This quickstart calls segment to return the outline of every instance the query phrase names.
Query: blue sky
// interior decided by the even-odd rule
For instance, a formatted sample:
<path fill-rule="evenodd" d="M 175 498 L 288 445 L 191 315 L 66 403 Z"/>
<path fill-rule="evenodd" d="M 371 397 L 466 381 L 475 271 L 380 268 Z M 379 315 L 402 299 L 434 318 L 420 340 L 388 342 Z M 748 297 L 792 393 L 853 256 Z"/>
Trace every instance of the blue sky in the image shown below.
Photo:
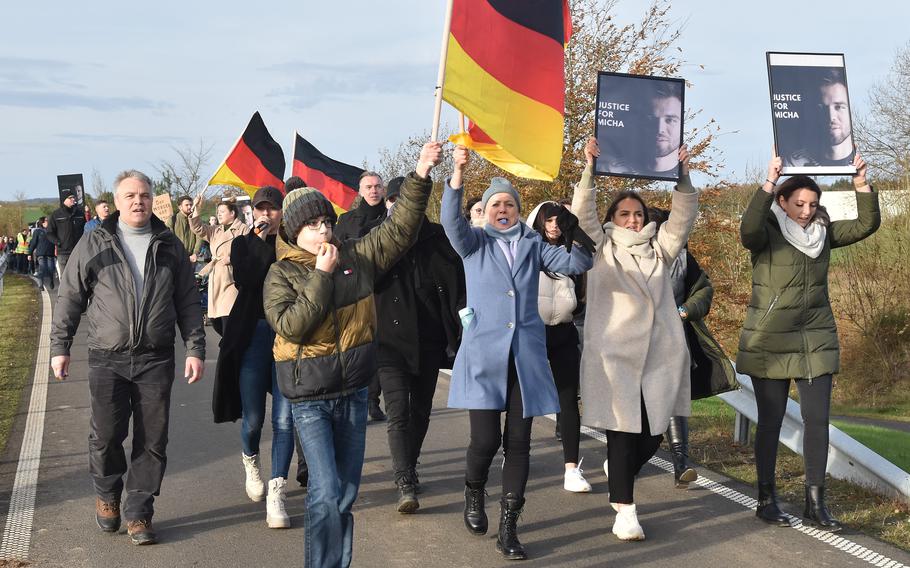
<path fill-rule="evenodd" d="M 55 195 L 57 174 L 83 172 L 87 179 L 96 168 L 108 184 L 120 169 L 139 168 L 155 176 L 155 163 L 173 157 L 172 146 L 196 145 L 200 138 L 213 145 L 213 172 L 254 110 L 260 110 L 272 134 L 288 152 L 294 128 L 331 157 L 352 163 L 377 162 L 380 147 L 390 147 L 430 127 L 444 0 L 406 0 L 327 2 L 176 2 L 123 3 L 104 0 L 87 3 L 16 3 L 6 8 L 0 48 L 0 201 L 21 191 L 30 197 Z M 764 51 L 845 52 L 854 113 L 865 111 L 868 90 L 887 73 L 896 50 L 909 41 L 910 3 L 868 0 L 859 5 L 842 1 L 765 0 L 759 3 L 712 0 L 675 1 L 671 16 L 685 28 L 680 45 L 689 64 L 681 74 L 694 84 L 686 94 L 687 104 L 718 120 L 724 134 L 718 141 L 727 165 L 725 177 L 740 177 L 749 165 L 764 167 L 772 141 Z M 646 5 L 642 0 L 619 0 L 613 12 L 620 22 L 637 20 Z M 443 116 L 453 122 L 454 112 Z"/>

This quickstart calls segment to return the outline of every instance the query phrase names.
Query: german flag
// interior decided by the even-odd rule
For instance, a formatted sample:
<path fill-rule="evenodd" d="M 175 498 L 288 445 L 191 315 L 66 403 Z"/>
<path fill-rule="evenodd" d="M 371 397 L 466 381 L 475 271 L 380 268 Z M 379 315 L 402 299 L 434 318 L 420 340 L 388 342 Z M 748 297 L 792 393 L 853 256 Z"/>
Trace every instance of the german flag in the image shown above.
<path fill-rule="evenodd" d="M 562 153 L 564 122 L 564 49 L 572 30 L 568 0 L 454 0 L 448 44 L 443 98 L 471 119 L 473 129 L 450 138 L 453 142 L 466 145 L 506 171 L 525 178 L 551 180 L 558 175 Z"/>
<path fill-rule="evenodd" d="M 270 135 L 258 111 L 252 117 L 244 132 L 234 145 L 219 168 L 206 185 L 229 185 L 243 188 L 251 197 L 262 186 L 273 186 L 284 192 L 283 176 L 286 164 L 284 155 L 280 146 Z"/>
<path fill-rule="evenodd" d="M 324 155 L 314 146 L 295 132 L 295 143 L 292 170 L 292 174 L 300 177 L 311 187 L 318 189 L 333 205 L 338 214 L 348 211 L 358 194 L 359 178 L 364 170 L 332 159 Z"/>

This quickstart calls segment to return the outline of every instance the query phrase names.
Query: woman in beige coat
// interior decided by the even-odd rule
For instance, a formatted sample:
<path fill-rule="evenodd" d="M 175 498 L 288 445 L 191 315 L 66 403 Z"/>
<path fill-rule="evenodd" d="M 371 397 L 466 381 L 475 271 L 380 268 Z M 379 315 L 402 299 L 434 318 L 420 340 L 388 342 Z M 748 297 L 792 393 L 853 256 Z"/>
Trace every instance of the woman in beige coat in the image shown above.
<path fill-rule="evenodd" d="M 201 194 L 194 201 L 194 210 L 189 218 L 191 230 L 209 241 L 212 261 L 204 267 L 200 274 L 208 274 L 208 316 L 211 320 L 214 328 L 220 335 L 222 331 L 222 317 L 229 315 L 238 293 L 234 280 L 230 258 L 232 239 L 249 233 L 249 227 L 238 218 L 238 209 L 233 201 L 226 201 L 219 204 L 216 211 L 217 225 L 206 224 L 199 218 L 202 202 Z"/>
<path fill-rule="evenodd" d="M 587 425 L 607 429 L 608 461 L 604 464 L 608 475 L 611 506 L 618 512 L 612 531 L 622 540 L 644 540 L 644 533 L 638 521 L 633 498 L 634 478 L 640 469 L 655 453 L 672 416 L 689 416 L 690 409 L 689 354 L 669 275 L 670 266 L 685 244 L 697 214 L 698 196 L 688 177 L 688 153 L 685 145 L 679 148 L 682 176 L 674 192 L 670 217 L 659 229 L 648 221 L 646 204 L 635 191 L 622 192 L 613 200 L 602 225 L 597 217 L 593 179 L 594 158 L 600 153 L 593 137 L 585 147 L 587 166 L 574 192 L 572 210 L 578 217 L 580 226 L 596 243 L 593 268 L 588 274 L 587 302 L 581 370 L 582 422 Z"/>

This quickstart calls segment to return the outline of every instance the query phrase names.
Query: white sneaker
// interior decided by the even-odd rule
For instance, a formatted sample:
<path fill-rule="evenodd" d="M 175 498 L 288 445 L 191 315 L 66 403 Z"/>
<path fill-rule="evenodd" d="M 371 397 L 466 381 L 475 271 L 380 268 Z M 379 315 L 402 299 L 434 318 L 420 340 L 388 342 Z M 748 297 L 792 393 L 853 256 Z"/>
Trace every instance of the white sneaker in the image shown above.
<path fill-rule="evenodd" d="M 268 485 L 268 495 L 266 500 L 267 510 L 267 524 L 269 528 L 290 528 L 290 519 L 286 512 L 286 507 L 285 502 L 286 498 L 285 493 L 287 482 L 285 478 L 273 478 Z"/>
<path fill-rule="evenodd" d="M 260 464 L 259 455 L 249 456 L 242 453 L 242 459 L 246 475 L 245 484 L 246 493 L 251 500 L 255 502 L 261 501 L 265 498 L 266 488 L 260 474 Z"/>
<path fill-rule="evenodd" d="M 592 488 L 590 484 L 586 480 L 583 475 L 583 471 L 581 467 L 583 461 L 583 457 L 575 468 L 565 471 L 564 480 L 564 490 L 577 493 L 591 492 Z"/>
<path fill-rule="evenodd" d="M 607 482 L 609 479 L 608 459 L 605 459 L 603 463 L 603 469 Z"/>
<path fill-rule="evenodd" d="M 641 526 L 638 522 L 636 508 L 634 504 L 618 506 L 617 504 L 611 503 L 611 505 L 617 513 L 612 531 L 620 540 L 627 541 L 640 541 L 645 539 L 645 535 Z"/>

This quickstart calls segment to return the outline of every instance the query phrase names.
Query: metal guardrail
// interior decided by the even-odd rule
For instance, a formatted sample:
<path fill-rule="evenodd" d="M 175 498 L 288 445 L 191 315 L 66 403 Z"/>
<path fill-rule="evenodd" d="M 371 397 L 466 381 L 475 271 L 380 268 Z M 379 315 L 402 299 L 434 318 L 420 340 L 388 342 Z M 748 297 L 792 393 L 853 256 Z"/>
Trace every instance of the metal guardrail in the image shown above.
<path fill-rule="evenodd" d="M 829 424 L 829 444 L 827 470 L 832 477 L 853 482 L 877 492 L 910 503 L 910 473 L 906 472 L 834 426 Z M 741 389 L 717 395 L 735 409 L 734 439 L 738 444 L 749 444 L 750 423 L 757 423 L 757 410 L 753 385 L 750 376 L 736 373 Z M 799 404 L 789 398 L 779 441 L 798 454 L 802 455 L 803 439 L 803 424 Z"/>

